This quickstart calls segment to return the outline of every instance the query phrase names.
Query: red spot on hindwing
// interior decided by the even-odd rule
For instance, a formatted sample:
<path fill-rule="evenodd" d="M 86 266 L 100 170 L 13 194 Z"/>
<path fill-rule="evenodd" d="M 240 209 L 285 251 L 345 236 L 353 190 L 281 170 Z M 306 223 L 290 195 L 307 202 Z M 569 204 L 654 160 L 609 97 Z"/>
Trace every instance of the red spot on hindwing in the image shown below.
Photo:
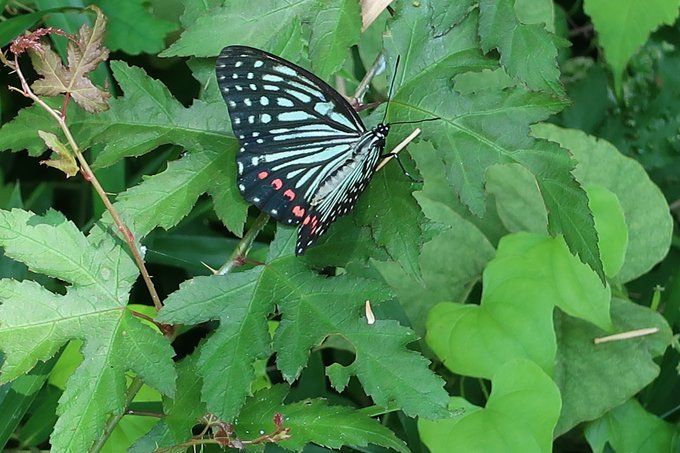
<path fill-rule="evenodd" d="M 308 216 L 304 219 L 303 224 L 303 225 L 307 225 L 310 222 L 311 218 L 312 217 Z"/>
<path fill-rule="evenodd" d="M 305 213 L 305 209 L 299 206 L 300 205 L 295 205 L 297 206 L 293 207 L 292 212 L 296 217 L 303 217 Z M 306 222 L 308 221 L 309 217 L 307 217 Z"/>
<path fill-rule="evenodd" d="M 262 171 L 258 173 L 257 178 L 261 180 L 267 178 L 269 174 L 267 171 Z"/>
<path fill-rule="evenodd" d="M 295 198 L 295 194 L 291 189 L 287 189 L 284 193 L 284 196 L 290 201 L 291 201 Z"/>
<path fill-rule="evenodd" d="M 275 190 L 279 190 L 283 185 L 283 183 L 281 179 L 277 178 L 278 179 L 274 179 L 271 183 L 271 185 Z"/>

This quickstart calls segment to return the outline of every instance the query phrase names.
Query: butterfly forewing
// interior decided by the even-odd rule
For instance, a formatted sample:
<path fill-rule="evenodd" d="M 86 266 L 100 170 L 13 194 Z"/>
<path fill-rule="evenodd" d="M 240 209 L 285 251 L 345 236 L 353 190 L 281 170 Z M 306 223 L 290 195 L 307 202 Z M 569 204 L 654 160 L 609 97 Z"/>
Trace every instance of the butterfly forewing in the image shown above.
<path fill-rule="evenodd" d="M 259 50 L 240 46 L 225 47 L 217 60 L 216 69 L 219 86 L 228 107 L 233 130 L 241 145 L 237 160 L 239 189 L 246 199 L 278 220 L 290 224 L 301 223 L 308 213 L 311 199 L 322 182 L 352 156 L 353 148 L 365 130 L 358 116 L 345 100 L 327 84 L 309 72 L 275 56 Z"/>
<path fill-rule="evenodd" d="M 309 72 L 285 60 L 260 50 L 241 46 L 230 46 L 223 49 L 216 62 L 218 85 L 227 104 L 233 131 L 241 144 L 237 158 L 238 186 L 245 199 L 281 222 L 300 225 L 296 254 L 301 254 L 322 235 L 336 218 L 349 212 L 372 175 L 383 147 L 388 127 L 381 124 L 377 129 L 367 131 L 357 114 L 345 99 L 330 86 Z"/>

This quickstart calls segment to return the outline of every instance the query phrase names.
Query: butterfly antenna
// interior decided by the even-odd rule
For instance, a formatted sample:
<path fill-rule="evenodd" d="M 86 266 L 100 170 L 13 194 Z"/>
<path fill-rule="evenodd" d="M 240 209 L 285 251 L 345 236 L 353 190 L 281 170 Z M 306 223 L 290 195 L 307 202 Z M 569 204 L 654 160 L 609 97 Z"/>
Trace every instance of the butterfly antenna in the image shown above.
<path fill-rule="evenodd" d="M 407 121 L 393 122 L 389 124 L 391 125 L 408 124 L 412 124 L 424 122 L 440 120 L 443 118 L 439 117 L 431 117 L 433 118 L 428 118 L 419 120 Z"/>
<path fill-rule="evenodd" d="M 398 68 L 400 59 L 400 55 L 398 55 L 396 60 L 395 67 L 392 80 L 390 84 L 390 87 L 388 91 L 387 105 L 384 114 L 383 118 L 381 122 L 382 123 L 384 124 L 389 108 L 389 104 L 392 97 L 393 90 L 396 79 L 397 73 Z"/>

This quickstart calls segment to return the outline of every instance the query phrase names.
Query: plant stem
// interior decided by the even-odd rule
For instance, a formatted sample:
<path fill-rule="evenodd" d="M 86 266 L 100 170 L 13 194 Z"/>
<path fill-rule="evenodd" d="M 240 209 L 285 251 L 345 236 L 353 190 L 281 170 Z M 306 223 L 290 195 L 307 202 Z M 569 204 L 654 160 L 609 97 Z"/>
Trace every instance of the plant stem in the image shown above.
<path fill-rule="evenodd" d="M 231 272 L 234 268 L 243 264 L 246 256 L 258 234 L 266 224 L 269 219 L 268 215 L 264 213 L 260 213 L 251 227 L 237 246 L 227 262 L 220 267 L 215 273 L 217 275 L 225 275 Z"/>
<path fill-rule="evenodd" d="M 136 245 L 134 235 L 121 218 L 118 212 L 109 199 L 108 195 L 102 187 L 81 151 L 74 138 L 65 120 L 65 117 L 48 105 L 36 95 L 31 90 L 19 66 L 16 54 L 14 57 L 15 70 L 20 80 L 22 87 L 21 91 L 14 87 L 9 87 L 31 99 L 44 109 L 57 121 L 80 165 L 84 179 L 90 182 L 101 199 L 119 231 L 128 245 L 137 266 L 147 287 L 155 308 L 160 311 L 162 304 L 144 262 L 139 250 Z"/>
<path fill-rule="evenodd" d="M 120 413 L 112 416 L 107 422 L 104 431 L 94 444 L 90 451 L 94 453 L 99 452 L 103 447 L 106 442 L 119 422 L 126 413 L 126 409 L 123 409 Z M 141 377 L 135 376 L 126 391 L 124 408 L 127 408 L 130 404 L 143 385 Z"/>
<path fill-rule="evenodd" d="M 374 62 L 371 67 L 370 67 L 361 81 L 354 94 L 353 98 L 360 102 L 363 98 L 368 90 L 371 82 L 375 76 L 379 74 L 384 67 L 385 63 L 385 59 L 382 51 L 376 58 Z"/>

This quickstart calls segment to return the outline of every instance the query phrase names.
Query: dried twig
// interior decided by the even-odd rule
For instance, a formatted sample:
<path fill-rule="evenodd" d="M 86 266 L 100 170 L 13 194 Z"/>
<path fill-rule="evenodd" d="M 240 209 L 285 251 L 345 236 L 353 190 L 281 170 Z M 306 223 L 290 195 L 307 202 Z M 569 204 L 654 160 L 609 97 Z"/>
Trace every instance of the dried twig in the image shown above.
<path fill-rule="evenodd" d="M 611 335 L 603 337 L 596 338 L 592 341 L 596 344 L 600 344 L 603 343 L 623 340 L 635 338 L 652 334 L 657 333 L 660 329 L 656 327 L 651 328 L 646 328 L 629 331 Z"/>
<path fill-rule="evenodd" d="M 384 166 L 409 144 L 413 140 L 421 133 L 421 129 L 417 127 L 414 131 L 401 142 L 389 153 L 390 155 L 385 158 L 380 162 L 376 168 L 376 172 Z"/>

